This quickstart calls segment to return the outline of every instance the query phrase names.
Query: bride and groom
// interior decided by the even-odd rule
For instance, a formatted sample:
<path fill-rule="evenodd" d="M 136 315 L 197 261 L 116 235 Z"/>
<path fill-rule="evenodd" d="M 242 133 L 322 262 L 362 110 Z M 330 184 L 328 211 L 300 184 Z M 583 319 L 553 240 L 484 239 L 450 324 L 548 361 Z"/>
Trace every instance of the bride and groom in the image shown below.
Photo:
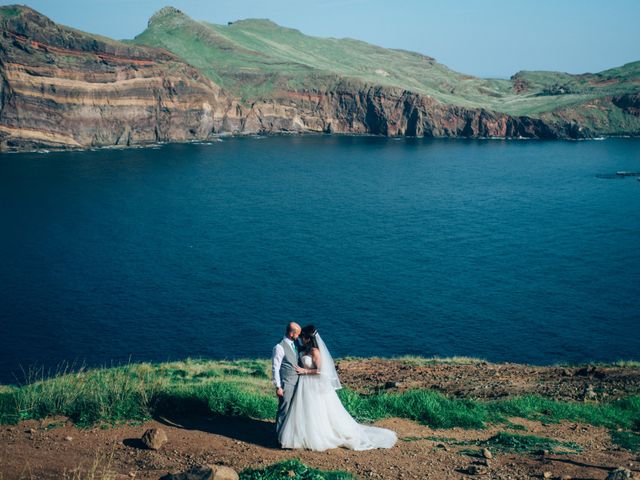
<path fill-rule="evenodd" d="M 365 450 L 377 448 L 391 448 L 397 441 L 396 433 L 387 429 L 358 424 L 343 406 L 336 392 L 341 386 L 333 360 L 325 344 L 313 325 L 302 328 L 293 322 L 287 326 L 285 336 L 273 349 L 272 364 L 273 381 L 279 401 L 276 423 L 276 429 L 280 445 L 284 448 L 301 448 L 318 451 L 341 447 L 357 450 Z"/>

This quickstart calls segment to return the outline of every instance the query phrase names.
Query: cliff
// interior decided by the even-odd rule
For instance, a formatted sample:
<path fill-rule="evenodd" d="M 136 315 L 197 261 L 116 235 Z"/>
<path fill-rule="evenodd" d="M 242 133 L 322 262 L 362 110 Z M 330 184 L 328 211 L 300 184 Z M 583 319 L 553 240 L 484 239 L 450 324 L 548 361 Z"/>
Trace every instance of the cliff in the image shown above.
<path fill-rule="evenodd" d="M 78 147 L 142 144 L 163 141 L 182 141 L 205 138 L 210 134 L 220 89 L 196 70 L 168 52 L 116 42 L 59 26 L 31 9 L 16 7 L 1 9 L 0 23 L 2 30 L 0 38 L 0 145 L 2 149 L 26 149 L 46 147 Z"/>
<path fill-rule="evenodd" d="M 0 150 L 24 150 L 40 148 L 79 148 L 199 140 L 221 133 L 234 134 L 304 132 L 479 138 L 584 138 L 603 135 L 638 135 L 640 131 L 640 62 L 599 74 L 577 76 L 547 72 L 520 72 L 509 80 L 480 79 L 454 72 L 430 57 L 410 52 L 386 49 L 349 39 L 326 39 L 311 37 L 265 20 L 244 20 L 224 26 L 195 21 L 172 7 L 163 8 L 150 19 L 148 28 L 133 41 L 119 42 L 61 26 L 25 6 L 0 7 Z"/>

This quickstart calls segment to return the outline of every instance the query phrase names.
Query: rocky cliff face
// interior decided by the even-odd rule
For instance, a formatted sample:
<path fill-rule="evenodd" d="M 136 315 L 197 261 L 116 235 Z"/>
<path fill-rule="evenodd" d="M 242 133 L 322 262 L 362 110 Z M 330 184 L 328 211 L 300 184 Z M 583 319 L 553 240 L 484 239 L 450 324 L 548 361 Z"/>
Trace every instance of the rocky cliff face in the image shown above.
<path fill-rule="evenodd" d="M 540 119 L 443 104 L 430 97 L 391 87 L 376 87 L 342 81 L 325 90 L 278 90 L 269 99 L 245 102 L 224 91 L 194 68 L 165 50 L 131 45 L 87 34 L 58 25 L 34 11 L 24 7 L 4 7 L 0 12 L 0 150 L 24 150 L 40 148 L 79 148 L 202 140 L 219 133 L 247 134 L 254 133 L 313 132 L 440 137 L 565 138 L 583 138 L 591 135 L 570 112 Z M 631 95 L 609 100 L 614 107 L 638 116 L 638 96 Z"/>
<path fill-rule="evenodd" d="M 482 138 L 492 137 L 509 138 L 556 138 L 579 137 L 587 132 L 573 131 L 565 126 L 526 117 L 516 117 L 481 109 L 472 109 L 442 104 L 429 97 L 397 89 L 376 87 L 358 88 L 344 86 L 325 92 L 279 92 L 271 102 L 258 102 L 245 109 L 238 105 L 239 116 L 234 118 L 227 112 L 225 124 L 221 125 L 222 130 L 231 130 L 239 133 L 248 132 L 266 132 L 273 133 L 283 131 L 370 134 L 390 136 L 451 137 Z"/>
<path fill-rule="evenodd" d="M 5 149 L 24 149 L 48 147 L 80 147 L 141 144 L 162 141 L 182 141 L 206 138 L 213 128 L 213 116 L 217 106 L 219 89 L 197 71 L 166 52 L 138 47 L 130 47 L 122 43 L 98 38 L 58 26 L 32 10 L 21 8 L 18 15 L 0 18 L 2 29 L 0 41 L 0 148 Z"/>

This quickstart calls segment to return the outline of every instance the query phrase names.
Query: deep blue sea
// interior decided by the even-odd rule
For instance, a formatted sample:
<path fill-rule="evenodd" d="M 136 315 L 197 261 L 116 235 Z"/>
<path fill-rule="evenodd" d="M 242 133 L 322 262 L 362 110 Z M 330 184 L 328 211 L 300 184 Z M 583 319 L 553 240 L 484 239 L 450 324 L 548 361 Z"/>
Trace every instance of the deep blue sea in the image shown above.
<path fill-rule="evenodd" d="M 634 177 L 610 179 L 596 177 L 621 170 L 640 171 L 640 140 L 622 139 L 578 142 L 435 140 L 364 137 L 310 136 L 302 137 L 232 138 L 210 144 L 176 144 L 155 148 L 66 153 L 0 155 L 0 383 L 21 381 L 21 367 L 40 366 L 53 370 L 62 362 L 91 366 L 197 357 L 220 358 L 268 357 L 288 320 L 315 324 L 335 356 L 462 355 L 536 364 L 640 359 L 640 182 Z"/>

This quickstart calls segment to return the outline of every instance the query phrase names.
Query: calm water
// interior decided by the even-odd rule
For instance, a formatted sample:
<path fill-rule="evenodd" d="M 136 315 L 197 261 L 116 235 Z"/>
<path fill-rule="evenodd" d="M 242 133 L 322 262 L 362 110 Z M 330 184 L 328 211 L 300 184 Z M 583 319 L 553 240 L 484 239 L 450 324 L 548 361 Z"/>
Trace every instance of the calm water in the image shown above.
<path fill-rule="evenodd" d="M 640 169 L 640 140 L 614 140 L 583 142 L 399 140 L 345 137 L 231 139 L 209 145 L 171 145 L 156 149 L 0 156 L 0 382 L 12 382 L 21 365 L 55 366 L 62 361 L 100 365 L 131 361 L 179 359 L 190 355 L 214 358 L 268 357 L 286 322 L 315 323 L 336 355 L 471 355 L 493 360 L 541 363 L 640 358 L 640 183 L 634 178 L 611 180 L 596 178 L 597 174 Z"/>

